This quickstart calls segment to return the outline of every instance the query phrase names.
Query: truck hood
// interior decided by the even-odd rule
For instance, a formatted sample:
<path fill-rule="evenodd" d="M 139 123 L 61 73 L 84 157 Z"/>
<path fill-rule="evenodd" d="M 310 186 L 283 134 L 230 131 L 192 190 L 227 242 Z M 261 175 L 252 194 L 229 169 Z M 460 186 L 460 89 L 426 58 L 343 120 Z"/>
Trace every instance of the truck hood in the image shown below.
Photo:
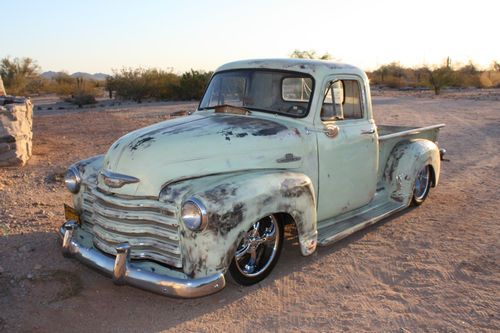
<path fill-rule="evenodd" d="M 261 115 L 244 115 L 222 114 L 206 111 L 193 114 L 189 116 L 163 122 L 132 132 L 122 137 L 111 146 L 104 159 L 103 170 L 110 173 L 130 176 L 139 179 L 136 183 L 111 188 L 105 184 L 103 177 L 99 176 L 98 187 L 113 193 L 140 196 L 157 196 L 165 184 L 183 179 L 221 173 L 263 169 L 292 169 L 301 167 L 304 159 L 304 134 L 293 121 Z"/>

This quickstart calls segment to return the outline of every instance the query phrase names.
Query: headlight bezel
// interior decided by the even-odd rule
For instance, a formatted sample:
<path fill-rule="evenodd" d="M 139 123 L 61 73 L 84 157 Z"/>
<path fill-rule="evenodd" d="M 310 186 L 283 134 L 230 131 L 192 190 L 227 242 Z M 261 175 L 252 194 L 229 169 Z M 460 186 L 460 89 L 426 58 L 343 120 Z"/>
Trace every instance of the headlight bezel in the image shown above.
<path fill-rule="evenodd" d="M 80 173 L 78 169 L 74 166 L 70 166 L 66 172 L 64 178 L 64 180 L 66 187 L 71 193 L 76 194 L 80 191 L 82 180 L 81 174 Z"/>
<path fill-rule="evenodd" d="M 208 217 L 207 210 L 204 204 L 197 198 L 191 197 L 182 203 L 180 213 L 180 217 L 186 228 L 191 231 L 198 232 L 203 231 L 207 227 L 208 221 Z M 186 214 L 184 212 L 188 205 L 194 207 L 198 212 L 199 218 L 199 222 L 195 223 L 195 222 L 189 219 L 192 217 L 185 217 Z"/>

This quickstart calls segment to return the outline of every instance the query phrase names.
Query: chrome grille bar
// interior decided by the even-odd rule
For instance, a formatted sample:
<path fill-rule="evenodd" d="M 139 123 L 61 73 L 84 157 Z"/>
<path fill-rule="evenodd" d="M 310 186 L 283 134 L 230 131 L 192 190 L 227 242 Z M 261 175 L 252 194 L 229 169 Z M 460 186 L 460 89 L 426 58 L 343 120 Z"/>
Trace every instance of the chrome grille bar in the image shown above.
<path fill-rule="evenodd" d="M 101 250 L 112 255 L 116 255 L 115 247 L 119 244 L 126 242 L 130 244 L 130 258 L 135 259 L 149 259 L 164 263 L 178 268 L 182 268 L 182 262 L 179 239 L 178 225 L 173 207 L 168 207 L 156 200 L 140 198 L 136 199 L 129 197 L 123 198 L 102 193 L 95 188 L 85 186 L 83 198 L 82 228 L 94 233 L 94 245 Z"/>

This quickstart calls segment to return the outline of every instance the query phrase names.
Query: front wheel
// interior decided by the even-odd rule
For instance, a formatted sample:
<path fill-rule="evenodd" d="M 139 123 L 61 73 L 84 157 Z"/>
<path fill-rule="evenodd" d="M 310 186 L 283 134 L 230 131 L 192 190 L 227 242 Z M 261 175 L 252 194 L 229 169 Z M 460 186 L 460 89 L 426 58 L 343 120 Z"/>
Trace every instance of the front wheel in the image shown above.
<path fill-rule="evenodd" d="M 412 201 L 413 205 L 417 206 L 422 204 L 425 200 L 428 195 L 430 188 L 430 180 L 431 176 L 430 169 L 429 165 L 425 165 L 417 174 L 415 180 Z"/>
<path fill-rule="evenodd" d="M 233 279 L 238 283 L 244 285 L 251 285 L 259 282 L 269 275 L 279 259 L 283 243 L 284 233 L 283 223 L 275 215 L 270 215 L 259 220 L 250 228 L 239 245 L 229 268 L 229 271 Z"/>

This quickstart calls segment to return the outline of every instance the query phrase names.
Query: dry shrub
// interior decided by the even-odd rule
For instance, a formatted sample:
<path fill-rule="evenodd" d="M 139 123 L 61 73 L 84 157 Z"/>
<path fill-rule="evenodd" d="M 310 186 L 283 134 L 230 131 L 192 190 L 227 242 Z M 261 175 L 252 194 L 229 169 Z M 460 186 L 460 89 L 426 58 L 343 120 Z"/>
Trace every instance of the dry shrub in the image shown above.
<path fill-rule="evenodd" d="M 481 73 L 480 78 L 481 87 L 488 88 L 500 88 L 500 72 L 492 71 L 488 71 Z"/>
<path fill-rule="evenodd" d="M 111 97 L 113 91 L 117 97 L 133 100 L 139 102 L 148 99 L 164 100 L 181 99 L 200 99 L 212 73 L 192 70 L 183 74 L 179 77 L 170 70 L 166 71 L 159 69 L 144 69 L 140 68 L 134 69 L 129 68 L 114 72 L 113 76 L 107 78 L 106 83 L 106 89 Z"/>

